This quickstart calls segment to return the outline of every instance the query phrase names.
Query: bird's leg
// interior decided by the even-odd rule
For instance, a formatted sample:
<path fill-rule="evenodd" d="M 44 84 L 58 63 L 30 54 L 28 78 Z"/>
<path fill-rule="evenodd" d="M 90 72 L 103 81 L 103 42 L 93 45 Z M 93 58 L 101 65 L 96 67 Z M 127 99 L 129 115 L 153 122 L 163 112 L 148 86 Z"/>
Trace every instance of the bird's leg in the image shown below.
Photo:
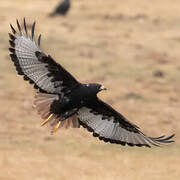
<path fill-rule="evenodd" d="M 45 119 L 41 124 L 41 126 L 45 125 L 51 118 L 53 115 L 54 114 L 50 114 L 48 117 L 48 118 Z"/>
<path fill-rule="evenodd" d="M 54 127 L 52 131 L 52 133 L 54 133 L 59 129 L 61 122 L 65 120 L 76 113 L 78 110 L 78 108 L 75 108 L 69 111 L 64 112 L 66 113 L 61 114 L 61 115 L 58 122 L 57 123 Z"/>
<path fill-rule="evenodd" d="M 59 128 L 61 123 L 61 121 L 59 121 L 54 127 L 52 131 L 52 134 L 56 132 Z"/>

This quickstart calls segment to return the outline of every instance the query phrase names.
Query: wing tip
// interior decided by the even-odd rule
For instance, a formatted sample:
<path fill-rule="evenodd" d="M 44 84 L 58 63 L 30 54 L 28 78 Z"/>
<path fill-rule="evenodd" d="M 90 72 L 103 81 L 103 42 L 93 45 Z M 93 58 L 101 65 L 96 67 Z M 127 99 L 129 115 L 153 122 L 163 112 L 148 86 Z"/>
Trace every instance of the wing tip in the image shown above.
<path fill-rule="evenodd" d="M 29 37 L 27 27 L 26 19 L 24 16 L 23 20 L 23 24 L 21 28 L 21 26 L 18 19 L 16 19 L 17 29 L 18 27 L 19 32 L 18 32 L 21 36 L 23 32 L 23 28 L 27 37 L 28 35 Z M 34 40 L 35 32 L 36 21 L 34 21 L 31 28 L 31 40 L 33 41 Z M 10 22 L 10 27 L 12 31 L 13 34 L 17 34 L 17 32 L 11 23 Z M 41 35 L 39 35 L 38 40 L 38 46 L 40 46 L 40 41 Z"/>
<path fill-rule="evenodd" d="M 26 35 L 27 37 L 28 35 L 26 23 L 26 18 L 24 16 L 23 20 L 24 28 Z"/>
<path fill-rule="evenodd" d="M 36 22 L 34 20 L 31 31 L 31 37 L 33 41 L 34 38 L 34 34 Z"/>
<path fill-rule="evenodd" d="M 14 35 L 15 34 L 17 33 L 13 26 L 12 25 L 11 23 L 10 26 L 10 27 Z"/>
<path fill-rule="evenodd" d="M 150 137 L 151 140 L 157 143 L 163 144 L 166 143 L 171 143 L 176 141 L 171 138 L 175 137 L 175 134 L 173 134 L 171 135 L 166 137 L 165 135 L 161 136 L 156 138 Z"/>
<path fill-rule="evenodd" d="M 20 34 L 22 34 L 22 30 L 20 25 L 18 19 L 16 19 L 17 26 Z"/>
<path fill-rule="evenodd" d="M 38 46 L 40 47 L 41 35 L 42 34 L 39 34 L 38 39 Z"/>

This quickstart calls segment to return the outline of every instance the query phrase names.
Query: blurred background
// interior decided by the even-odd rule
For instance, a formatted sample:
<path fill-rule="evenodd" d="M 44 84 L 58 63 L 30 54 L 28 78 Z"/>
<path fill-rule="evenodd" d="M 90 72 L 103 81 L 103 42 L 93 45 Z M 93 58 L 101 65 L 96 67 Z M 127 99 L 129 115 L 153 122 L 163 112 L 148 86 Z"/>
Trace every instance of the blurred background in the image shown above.
<path fill-rule="evenodd" d="M 128 180 L 180 180 L 180 174 L 180 59 L 180 0 L 174 0 L 125 0 L 71 0 L 71 5 L 68 12 L 64 15 L 51 16 L 60 1 L 57 0 L 0 0 L 0 60 L 0 144 L 0 180 L 100 180 L 115 180 L 119 179 Z M 32 87 L 16 74 L 13 64 L 10 60 L 8 49 L 9 45 L 8 41 L 9 23 L 16 24 L 15 20 L 23 21 L 25 16 L 29 29 L 35 19 L 37 24 L 36 29 L 36 37 L 40 32 L 42 35 L 41 48 L 55 59 L 75 76 L 80 82 L 99 82 L 110 90 L 100 94 L 101 98 L 119 111 L 131 121 L 141 127 L 141 131 L 151 136 L 169 135 L 176 132 L 176 142 L 162 148 L 139 148 L 123 147 L 118 145 L 106 144 L 95 138 L 83 128 L 58 131 L 53 137 L 47 127 L 40 127 L 41 119 L 32 107 L 34 92 Z"/>

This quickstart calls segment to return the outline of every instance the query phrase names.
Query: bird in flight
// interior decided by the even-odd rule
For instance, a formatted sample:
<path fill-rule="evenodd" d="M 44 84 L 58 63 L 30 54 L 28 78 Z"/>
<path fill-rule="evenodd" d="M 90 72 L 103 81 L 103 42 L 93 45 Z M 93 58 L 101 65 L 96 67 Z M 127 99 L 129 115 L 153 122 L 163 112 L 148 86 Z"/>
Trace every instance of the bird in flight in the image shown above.
<path fill-rule="evenodd" d="M 64 1 L 60 2 L 60 4 L 58 4 L 56 8 L 54 10 L 49 16 L 52 17 L 56 15 L 61 15 L 65 16 L 70 8 L 71 4 L 70 5 L 70 0 L 62 0 Z"/>
<path fill-rule="evenodd" d="M 154 138 L 146 135 L 141 131 L 139 127 L 129 121 L 121 114 L 114 109 L 108 104 L 104 102 L 99 98 L 97 96 L 98 93 L 106 89 L 103 85 L 95 83 L 85 84 L 81 83 L 77 80 L 63 67 L 53 59 L 50 55 L 46 55 L 40 48 L 40 43 L 41 35 L 38 36 L 37 40 L 34 38 L 35 22 L 33 23 L 31 33 L 28 33 L 25 18 L 21 27 L 17 19 L 17 31 L 10 23 L 12 33 L 9 33 L 10 41 L 9 39 L 10 46 L 9 50 L 11 59 L 14 63 L 18 74 L 23 76 L 25 80 L 34 85 L 36 92 L 34 103 L 37 110 L 43 120 L 42 125 L 49 124 L 52 128 L 52 133 L 63 127 L 69 127 L 78 128 L 82 126 L 92 133 L 96 137 L 103 141 L 117 144 L 142 147 L 143 146 L 149 147 L 154 146 L 159 146 L 162 144 L 174 142 L 172 139 L 174 134 L 168 137 L 162 136 Z"/>

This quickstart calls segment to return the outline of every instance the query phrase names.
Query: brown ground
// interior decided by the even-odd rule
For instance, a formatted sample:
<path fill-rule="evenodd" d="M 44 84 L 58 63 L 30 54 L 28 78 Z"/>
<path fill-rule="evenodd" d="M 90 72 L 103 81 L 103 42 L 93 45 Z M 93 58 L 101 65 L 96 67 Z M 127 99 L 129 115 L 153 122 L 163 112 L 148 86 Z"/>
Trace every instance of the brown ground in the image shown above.
<path fill-rule="evenodd" d="M 58 17 L 52 19 L 47 16 L 58 2 L 54 0 L 38 0 L 34 1 L 20 0 L 1 0 L 0 7 L 0 57 L 1 61 L 0 70 L 0 143 L 0 180 L 102 180 L 115 180 L 119 179 L 128 180 L 180 180 L 180 77 L 180 0 L 153 0 L 149 1 L 141 0 L 128 0 L 124 1 L 116 0 L 74 0 L 69 14 L 66 18 Z M 15 18 L 22 20 L 23 16 L 27 18 L 30 26 L 34 19 L 37 23 L 36 32 L 43 34 L 42 43 L 43 50 L 51 55 L 81 81 L 92 81 L 104 84 L 110 90 L 100 96 L 141 128 L 147 134 L 153 136 L 176 133 L 175 143 L 161 148 L 131 148 L 108 144 L 100 142 L 83 129 L 77 130 L 63 130 L 51 137 L 49 129 L 40 127 L 41 119 L 32 108 L 33 96 L 33 89 L 17 75 L 8 55 L 8 42 L 9 22 L 15 24 Z"/>

